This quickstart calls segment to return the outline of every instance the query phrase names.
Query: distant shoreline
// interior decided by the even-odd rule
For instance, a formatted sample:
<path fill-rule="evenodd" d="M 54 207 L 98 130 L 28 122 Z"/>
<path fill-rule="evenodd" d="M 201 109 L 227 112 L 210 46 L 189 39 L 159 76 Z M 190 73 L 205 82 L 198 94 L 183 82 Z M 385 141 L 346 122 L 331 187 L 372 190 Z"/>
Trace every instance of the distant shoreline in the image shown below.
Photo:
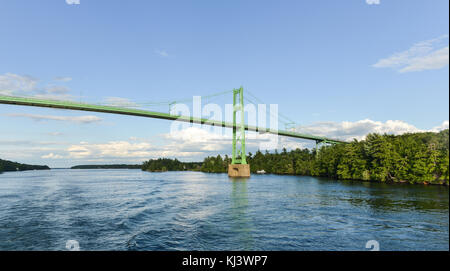
<path fill-rule="evenodd" d="M 110 165 L 79 165 L 71 167 L 70 169 L 142 169 L 142 165 L 138 165 L 132 164 L 133 165 L 125 164 L 114 164 Z"/>
<path fill-rule="evenodd" d="M 0 159 L 0 173 L 5 172 L 27 171 L 32 170 L 50 170 L 50 168 L 46 165 L 34 165 L 24 164 L 7 160 L 4 160 Z"/>

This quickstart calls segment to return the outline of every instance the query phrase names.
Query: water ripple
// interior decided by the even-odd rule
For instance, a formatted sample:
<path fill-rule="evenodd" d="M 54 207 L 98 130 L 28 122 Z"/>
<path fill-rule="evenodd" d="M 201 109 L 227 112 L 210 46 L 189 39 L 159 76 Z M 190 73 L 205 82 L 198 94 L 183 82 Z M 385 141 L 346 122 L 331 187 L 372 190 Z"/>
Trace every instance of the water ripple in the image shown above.
<path fill-rule="evenodd" d="M 64 250 L 66 240 L 77 240 L 82 250 L 302 250 L 365 250 L 366 241 L 377 240 L 384 250 L 448 250 L 449 244 L 449 194 L 447 187 L 382 185 L 372 183 L 344 182 L 308 177 L 280 176 L 269 175 L 253 177 L 246 181 L 232 181 L 224 174 L 208 174 L 193 172 L 148 173 L 137 170 L 52 170 L 48 171 L 13 172 L 0 175 L 0 250 Z"/>

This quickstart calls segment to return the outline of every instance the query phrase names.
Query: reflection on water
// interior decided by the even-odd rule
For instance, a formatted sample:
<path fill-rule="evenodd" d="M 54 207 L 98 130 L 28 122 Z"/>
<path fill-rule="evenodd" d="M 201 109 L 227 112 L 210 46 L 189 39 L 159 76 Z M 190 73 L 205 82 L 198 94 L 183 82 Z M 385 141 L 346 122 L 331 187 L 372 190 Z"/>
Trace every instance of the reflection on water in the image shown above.
<path fill-rule="evenodd" d="M 448 187 L 442 186 L 428 186 L 405 184 L 393 184 L 379 183 L 348 181 L 342 181 L 339 185 L 348 187 L 352 192 L 350 198 L 344 198 L 341 200 L 347 200 L 352 204 L 356 206 L 368 206 L 374 210 L 397 212 L 403 212 L 410 209 L 419 210 L 443 210 L 448 212 L 449 207 L 448 202 L 449 192 Z M 366 197 L 368 193 L 371 197 Z M 360 188 L 361 184 L 364 188 Z"/>
<path fill-rule="evenodd" d="M 449 187 L 412 185 L 394 185 L 362 182 L 340 181 L 309 177 L 291 176 L 255 175 L 248 179 L 229 179 L 226 174 L 206 174 L 198 172 L 180 172 L 150 173 L 137 170 L 53 170 L 47 171 L 12 172 L 0 174 L 0 250 L 65 250 L 67 240 L 76 240 L 82 250 L 363 250 L 368 240 L 377 240 L 383 250 L 449 250 Z"/>
<path fill-rule="evenodd" d="M 232 205 L 231 210 L 231 214 L 233 226 L 233 231 L 236 232 L 239 237 L 238 241 L 245 250 L 251 250 L 253 247 L 252 226 L 252 222 L 250 216 L 248 212 L 249 207 L 247 187 L 247 183 L 250 179 L 242 178 L 237 179 L 230 179 L 232 183 L 232 188 L 231 199 Z"/>

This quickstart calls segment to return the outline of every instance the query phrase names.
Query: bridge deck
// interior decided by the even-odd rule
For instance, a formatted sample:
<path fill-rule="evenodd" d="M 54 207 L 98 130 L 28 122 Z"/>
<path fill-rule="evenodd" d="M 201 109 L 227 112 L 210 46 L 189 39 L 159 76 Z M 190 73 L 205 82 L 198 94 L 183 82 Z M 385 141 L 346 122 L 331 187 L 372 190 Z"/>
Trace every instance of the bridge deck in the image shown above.
<path fill-rule="evenodd" d="M 7 104 L 38 107 L 55 108 L 61 109 L 85 111 L 105 113 L 126 115 L 152 118 L 170 120 L 174 120 L 220 127 L 233 128 L 233 123 L 228 122 L 211 120 L 200 118 L 196 118 L 188 116 L 179 116 L 166 113 L 127 108 L 121 107 L 97 105 L 64 101 L 38 99 L 8 96 L 0 96 L 0 104 Z M 267 128 L 245 125 L 245 129 L 249 131 L 256 131 L 262 133 L 266 133 L 285 136 L 295 138 L 305 139 L 323 142 L 334 143 L 347 143 L 344 141 L 322 137 L 281 130 L 275 130 Z"/>

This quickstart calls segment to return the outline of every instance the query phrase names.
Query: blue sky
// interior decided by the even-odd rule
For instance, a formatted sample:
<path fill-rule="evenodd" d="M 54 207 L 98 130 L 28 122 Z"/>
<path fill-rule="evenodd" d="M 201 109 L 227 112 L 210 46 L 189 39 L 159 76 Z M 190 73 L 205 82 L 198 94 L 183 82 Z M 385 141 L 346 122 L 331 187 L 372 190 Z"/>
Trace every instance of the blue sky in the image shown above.
<path fill-rule="evenodd" d="M 113 96 L 140 102 L 163 101 L 228 90 L 242 85 L 268 103 L 277 103 L 281 112 L 297 122 L 301 131 L 343 138 L 361 138 L 368 132 L 387 132 L 396 134 L 408 131 L 437 130 L 448 127 L 449 95 L 448 58 L 449 2 L 445 0 L 381 0 L 369 5 L 365 0 L 335 1 L 120 1 L 58 0 L 2 0 L 0 4 L 0 94 L 58 97 L 89 102 L 102 102 Z M 201 131 L 191 130 L 192 136 L 188 138 L 176 138 L 169 135 L 170 123 L 165 121 L 122 116 L 0 105 L 0 158 L 23 162 L 63 166 L 84 163 L 138 162 L 159 156 L 176 157 L 186 160 L 198 160 L 207 154 L 231 153 L 231 143 Z M 296 142 L 284 141 L 286 145 L 295 147 Z"/>

